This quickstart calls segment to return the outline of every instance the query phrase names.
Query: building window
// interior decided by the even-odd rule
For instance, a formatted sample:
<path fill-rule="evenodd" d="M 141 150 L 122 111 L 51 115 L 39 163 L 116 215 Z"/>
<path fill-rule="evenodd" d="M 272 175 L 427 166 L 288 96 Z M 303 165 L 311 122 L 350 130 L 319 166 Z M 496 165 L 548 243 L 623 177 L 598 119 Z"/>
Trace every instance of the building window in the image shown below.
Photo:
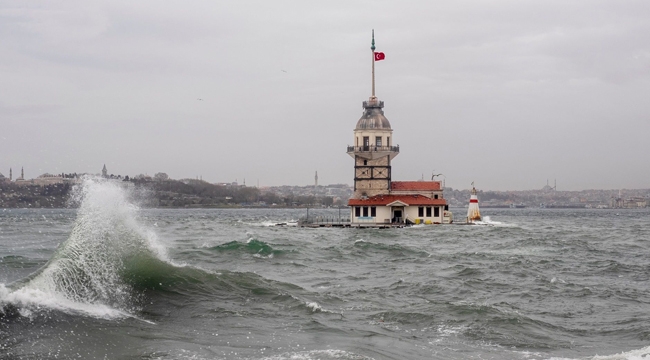
<path fill-rule="evenodd" d="M 368 217 L 368 207 L 363 207 L 363 217 Z"/>
<path fill-rule="evenodd" d="M 370 208 L 371 212 L 371 217 L 376 217 L 376 206 L 375 208 L 374 206 Z"/>
<path fill-rule="evenodd" d="M 439 197 L 439 195 L 434 195 L 434 199 L 438 199 Z"/>
<path fill-rule="evenodd" d="M 440 209 L 439 207 L 435 207 L 434 210 L 434 217 L 439 217 L 440 215 Z"/>
<path fill-rule="evenodd" d="M 379 136 L 377 136 L 376 139 L 376 146 L 381 147 L 382 145 L 382 138 Z"/>
<path fill-rule="evenodd" d="M 424 217 L 424 207 L 419 207 L 418 210 L 418 216 L 420 217 Z"/>
<path fill-rule="evenodd" d="M 427 217 L 431 217 L 431 207 L 427 207 L 426 210 L 426 215 Z"/>
<path fill-rule="evenodd" d="M 355 217 L 360 217 L 361 213 L 361 208 L 357 206 L 356 208 L 355 206 Z"/>
<path fill-rule="evenodd" d="M 364 160 L 363 164 L 364 166 L 367 165 L 367 160 Z"/>

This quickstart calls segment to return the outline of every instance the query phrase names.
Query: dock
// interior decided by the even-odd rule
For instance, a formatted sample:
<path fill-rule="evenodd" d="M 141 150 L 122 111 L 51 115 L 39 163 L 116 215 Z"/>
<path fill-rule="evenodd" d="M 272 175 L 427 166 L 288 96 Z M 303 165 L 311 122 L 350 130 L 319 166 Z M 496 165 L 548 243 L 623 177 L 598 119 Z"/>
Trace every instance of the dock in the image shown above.
<path fill-rule="evenodd" d="M 386 223 L 364 222 L 358 222 L 352 223 L 349 218 L 342 218 L 322 217 L 319 216 L 315 217 L 300 218 L 297 225 L 300 227 L 319 228 L 326 227 L 349 228 L 402 228 L 408 226 L 407 224 L 402 222 L 398 223 Z"/>

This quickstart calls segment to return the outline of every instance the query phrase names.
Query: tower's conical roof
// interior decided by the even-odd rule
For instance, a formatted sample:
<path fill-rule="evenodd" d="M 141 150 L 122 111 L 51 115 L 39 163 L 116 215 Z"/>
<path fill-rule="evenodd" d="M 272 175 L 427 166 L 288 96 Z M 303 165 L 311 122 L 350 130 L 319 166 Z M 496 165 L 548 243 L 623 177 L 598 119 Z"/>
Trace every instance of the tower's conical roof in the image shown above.
<path fill-rule="evenodd" d="M 371 97 L 369 101 L 364 101 L 363 104 L 364 112 L 362 116 L 357 123 L 355 130 L 376 129 L 382 129 L 391 130 L 391 126 L 382 109 L 384 105 L 383 101 L 378 101 L 377 98 L 373 98 Z"/>

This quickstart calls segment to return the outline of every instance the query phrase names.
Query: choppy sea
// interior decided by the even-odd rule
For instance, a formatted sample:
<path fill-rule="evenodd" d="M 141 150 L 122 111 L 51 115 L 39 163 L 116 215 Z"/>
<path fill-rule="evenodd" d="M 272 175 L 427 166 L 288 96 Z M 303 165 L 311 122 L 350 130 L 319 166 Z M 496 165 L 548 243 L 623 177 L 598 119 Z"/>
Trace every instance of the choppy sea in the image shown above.
<path fill-rule="evenodd" d="M 140 209 L 132 194 L 115 184 L 88 179 L 74 194 L 80 205 L 74 209 L 0 209 L 0 359 L 589 359 L 650 359 L 650 210 L 581 209 L 481 209 L 486 221 L 476 226 L 443 225 L 390 229 L 299 228 L 291 225 L 306 211 L 289 209 Z M 338 209 L 310 210 L 310 215 L 338 217 Z M 454 209 L 457 218 L 463 218 L 465 209 Z"/>

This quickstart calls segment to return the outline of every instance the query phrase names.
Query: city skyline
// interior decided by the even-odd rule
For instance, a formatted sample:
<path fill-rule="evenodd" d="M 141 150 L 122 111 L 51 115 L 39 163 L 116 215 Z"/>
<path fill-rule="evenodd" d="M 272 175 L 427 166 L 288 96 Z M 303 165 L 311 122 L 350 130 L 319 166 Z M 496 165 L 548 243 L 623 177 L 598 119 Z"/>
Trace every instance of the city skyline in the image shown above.
<path fill-rule="evenodd" d="M 375 29 L 377 50 L 386 56 L 376 67 L 377 95 L 394 130 L 394 142 L 401 150 L 392 164 L 395 180 L 430 179 L 433 172 L 442 174 L 447 187 L 467 189 L 474 180 L 478 188 L 496 190 L 540 189 L 549 180 L 557 179 L 560 190 L 649 188 L 650 169 L 645 158 L 650 151 L 650 106 L 644 98 L 650 89 L 650 10 L 644 1 L 597 2 L 582 0 L 569 3 L 558 1 L 510 2 L 407 2 L 398 4 L 331 1 L 324 3 L 246 1 L 234 4 L 199 1 L 180 5 L 146 1 L 137 3 L 114 1 L 24 4 L 0 3 L 0 51 L 0 73 L 1 173 L 25 167 L 28 177 L 74 171 L 96 173 L 105 162 L 113 174 L 166 173 L 175 179 L 200 177 L 212 183 L 237 181 L 268 186 L 312 184 L 317 170 L 320 184 L 353 183 L 353 163 L 344 150 L 352 143 L 351 131 L 362 113 L 361 104 L 370 95 L 371 29 Z"/>
<path fill-rule="evenodd" d="M 170 177 L 167 179 L 176 181 L 185 180 L 199 180 L 218 185 L 230 185 L 234 184 L 261 188 L 300 187 L 306 188 L 313 187 L 330 187 L 344 185 L 352 189 L 354 185 L 350 182 L 330 183 L 319 183 L 316 179 L 312 179 L 312 184 L 294 184 L 290 183 L 275 185 L 261 184 L 257 181 L 247 183 L 245 178 L 239 179 L 237 178 L 231 181 L 226 180 L 222 181 L 208 181 L 197 175 L 198 176 L 178 178 Z M 478 191 L 499 192 L 553 191 L 562 192 L 591 191 L 589 190 L 601 191 L 650 190 L 650 186 L 639 188 L 617 188 L 599 189 L 595 188 L 573 189 L 557 189 L 557 178 L 552 181 L 546 179 L 544 186 L 524 189 L 497 189 L 479 188 Z M 102 177 L 104 168 L 97 172 L 71 172 L 55 173 L 47 172 L 37 175 L 24 175 L 24 180 L 34 180 L 44 175 L 56 177 L 62 174 L 69 176 L 80 176 L 88 175 Z M 153 179 L 158 172 L 153 174 L 144 173 L 132 174 L 127 174 L 113 173 L 107 170 L 107 175 L 113 177 L 122 179 L 128 176 L 128 178 L 137 178 L 140 176 L 147 176 Z M 14 181 L 19 178 L 22 178 L 24 170 L 20 168 L 20 175 L 13 175 L 10 171 L 8 176 L 0 170 L 0 182 L 3 178 L 6 180 L 11 179 Z M 467 187 L 457 187 L 447 186 L 443 180 L 441 185 L 447 189 L 451 189 L 463 191 L 471 191 L 473 184 Z M 423 176 L 420 180 L 429 180 Z M 159 172 L 168 175 L 167 173 Z"/>

